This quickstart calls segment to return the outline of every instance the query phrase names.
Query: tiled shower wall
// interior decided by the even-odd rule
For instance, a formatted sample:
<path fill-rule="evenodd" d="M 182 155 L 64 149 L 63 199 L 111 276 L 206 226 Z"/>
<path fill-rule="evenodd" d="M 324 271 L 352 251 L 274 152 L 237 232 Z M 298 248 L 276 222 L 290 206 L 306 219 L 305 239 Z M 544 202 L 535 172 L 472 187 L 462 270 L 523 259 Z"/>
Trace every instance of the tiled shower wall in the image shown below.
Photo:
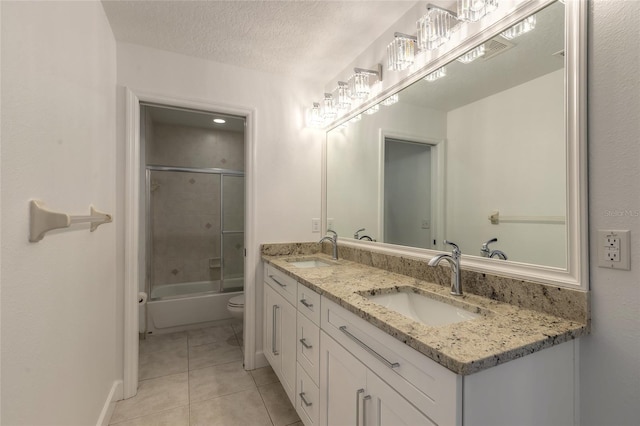
<path fill-rule="evenodd" d="M 217 281 L 221 279 L 220 256 L 221 228 L 220 205 L 221 198 L 220 183 L 224 178 L 225 230 L 242 231 L 244 214 L 244 178 L 214 174 L 171 171 L 152 171 L 150 180 L 151 200 L 152 253 L 153 285 L 157 285 L 206 281 Z M 244 167 L 244 141 L 242 133 L 157 124 L 147 135 L 147 164 L 154 165 L 196 168 L 222 168 L 242 171 Z M 243 233 L 224 236 L 225 248 L 225 278 L 243 275 Z M 154 139 L 149 140 L 150 133 Z"/>

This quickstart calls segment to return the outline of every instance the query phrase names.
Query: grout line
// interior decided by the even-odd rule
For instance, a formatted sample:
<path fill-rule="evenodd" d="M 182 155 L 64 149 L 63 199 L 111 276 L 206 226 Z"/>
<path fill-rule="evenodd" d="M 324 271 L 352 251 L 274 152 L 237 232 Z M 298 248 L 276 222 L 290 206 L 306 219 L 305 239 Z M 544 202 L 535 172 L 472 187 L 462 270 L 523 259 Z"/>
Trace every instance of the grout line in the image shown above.
<path fill-rule="evenodd" d="M 271 422 L 272 426 L 275 426 L 275 424 L 271 414 L 265 402 L 262 394 L 259 387 L 257 387 L 257 390 L 259 395 L 261 399 L 266 412 L 267 412 L 268 415 Z"/>

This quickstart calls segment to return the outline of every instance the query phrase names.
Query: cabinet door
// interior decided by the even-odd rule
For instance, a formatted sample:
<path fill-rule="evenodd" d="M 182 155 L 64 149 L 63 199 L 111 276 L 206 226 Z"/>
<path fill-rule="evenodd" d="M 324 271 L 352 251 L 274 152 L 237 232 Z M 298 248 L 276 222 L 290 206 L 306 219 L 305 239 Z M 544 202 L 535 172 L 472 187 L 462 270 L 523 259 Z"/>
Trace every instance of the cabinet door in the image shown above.
<path fill-rule="evenodd" d="M 363 424 L 362 401 L 365 395 L 366 383 L 366 367 L 340 345 L 321 331 L 320 392 L 320 425 L 329 426 L 359 426 Z"/>
<path fill-rule="evenodd" d="M 372 399 L 365 399 L 363 412 L 366 413 L 366 426 L 374 425 L 377 426 L 413 426 L 417 425 L 426 426 L 437 426 L 428 417 L 405 399 L 395 390 L 368 369 L 366 378 L 367 384 L 367 391 Z"/>
<path fill-rule="evenodd" d="M 296 354 L 297 348 L 296 341 L 296 321 L 297 311 L 294 306 L 285 300 L 282 296 L 279 296 L 281 301 L 281 307 L 277 311 L 277 328 L 276 333 L 279 344 L 280 352 L 280 372 L 281 370 L 280 378 L 283 386 L 292 403 L 295 404 L 296 369 Z"/>

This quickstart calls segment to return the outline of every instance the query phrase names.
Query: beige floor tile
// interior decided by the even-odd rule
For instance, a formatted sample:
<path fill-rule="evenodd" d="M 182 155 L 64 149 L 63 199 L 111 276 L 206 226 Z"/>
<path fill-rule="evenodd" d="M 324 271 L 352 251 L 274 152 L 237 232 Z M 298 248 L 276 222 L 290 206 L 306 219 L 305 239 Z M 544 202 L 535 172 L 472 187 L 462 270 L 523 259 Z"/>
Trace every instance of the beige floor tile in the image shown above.
<path fill-rule="evenodd" d="M 290 425 L 287 426 L 304 426 L 303 422 L 302 421 L 298 421 L 294 423 L 293 423 Z"/>
<path fill-rule="evenodd" d="M 251 389 L 245 391 L 191 404 L 191 426 L 272 426 L 269 416 L 260 396 L 259 392 L 255 389 Z"/>
<path fill-rule="evenodd" d="M 211 344 L 189 347 L 189 370 L 193 370 L 216 365 L 228 363 L 234 361 L 242 361 L 242 352 L 239 347 L 230 345 L 226 342 L 217 342 Z"/>
<path fill-rule="evenodd" d="M 228 324 L 201 329 L 188 331 L 189 343 L 190 347 L 221 342 L 236 342 L 235 333 L 232 326 Z"/>
<path fill-rule="evenodd" d="M 139 383 L 137 395 L 129 399 L 118 401 L 111 419 L 111 423 L 123 422 L 122 421 L 157 413 L 161 411 L 188 405 L 189 401 L 189 394 L 188 373 L 182 373 L 153 379 L 141 381 Z"/>
<path fill-rule="evenodd" d="M 250 374 L 243 369 L 241 362 L 233 362 L 231 363 L 218 365 L 211 367 L 189 371 L 189 389 L 191 402 L 200 401 L 255 388 L 255 384 Z"/>
<path fill-rule="evenodd" d="M 300 419 L 296 412 L 280 382 L 270 384 L 258 387 L 260 393 L 274 426 L 286 426 L 301 420 Z"/>
<path fill-rule="evenodd" d="M 188 371 L 188 351 L 186 346 L 182 349 L 159 352 L 152 352 L 139 355 L 139 378 L 142 380 L 164 376 Z"/>
<path fill-rule="evenodd" d="M 117 424 L 117 426 L 189 426 L 189 406 L 185 404 L 185 406 L 160 412 L 155 414 L 153 414 L 122 422 Z"/>
<path fill-rule="evenodd" d="M 187 346 L 187 332 L 177 332 L 179 333 L 174 333 L 162 335 L 150 335 L 145 339 L 139 341 L 139 354 L 154 352 L 157 352 L 182 349 Z"/>
<path fill-rule="evenodd" d="M 271 366 L 267 366 L 250 371 L 250 375 L 251 374 L 257 386 L 260 386 L 273 383 L 280 381 L 279 380 L 276 375 Z"/>

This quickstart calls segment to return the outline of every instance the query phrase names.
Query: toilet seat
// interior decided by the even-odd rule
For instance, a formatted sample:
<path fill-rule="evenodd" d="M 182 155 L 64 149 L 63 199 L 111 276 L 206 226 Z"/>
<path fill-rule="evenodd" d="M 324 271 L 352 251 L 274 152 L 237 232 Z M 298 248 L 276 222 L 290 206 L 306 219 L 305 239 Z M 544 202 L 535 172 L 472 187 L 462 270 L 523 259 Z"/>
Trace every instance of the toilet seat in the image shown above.
<path fill-rule="evenodd" d="M 229 307 L 244 307 L 245 303 L 245 299 L 244 294 L 236 296 L 235 296 L 229 299 L 228 304 Z"/>

